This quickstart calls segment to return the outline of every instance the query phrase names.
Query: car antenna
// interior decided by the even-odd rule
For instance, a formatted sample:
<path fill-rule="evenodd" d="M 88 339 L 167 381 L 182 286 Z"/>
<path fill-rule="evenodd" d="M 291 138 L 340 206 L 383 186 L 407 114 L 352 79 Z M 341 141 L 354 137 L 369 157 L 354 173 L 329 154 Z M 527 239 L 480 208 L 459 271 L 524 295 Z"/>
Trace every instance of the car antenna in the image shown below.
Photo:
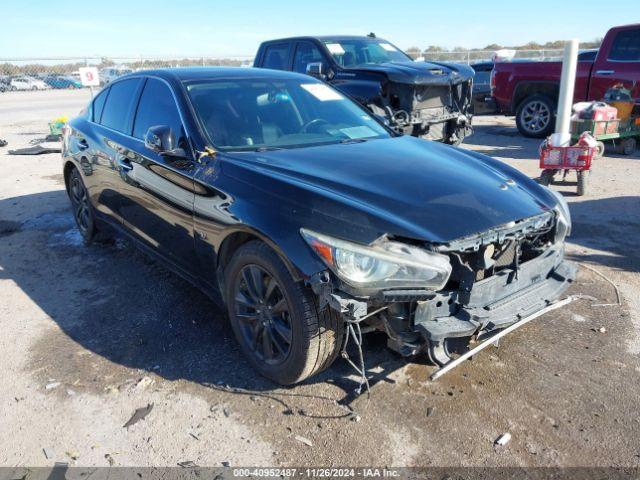
<path fill-rule="evenodd" d="M 376 36 L 374 32 L 370 32 L 367 36 L 367 37 L 372 38 L 376 38 Z"/>

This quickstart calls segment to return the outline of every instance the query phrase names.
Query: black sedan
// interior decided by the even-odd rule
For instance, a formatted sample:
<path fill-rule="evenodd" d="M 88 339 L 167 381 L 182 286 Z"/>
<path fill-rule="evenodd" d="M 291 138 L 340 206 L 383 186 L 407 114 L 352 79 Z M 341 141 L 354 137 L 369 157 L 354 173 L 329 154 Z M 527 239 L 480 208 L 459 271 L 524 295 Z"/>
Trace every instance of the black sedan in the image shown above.
<path fill-rule="evenodd" d="M 504 164 L 483 155 L 394 133 L 360 106 L 326 84 L 304 75 L 261 69 L 190 68 L 137 72 L 112 81 L 64 131 L 62 152 L 64 177 L 77 225 L 86 242 L 120 231 L 224 306 L 243 352 L 260 373 L 282 384 L 296 383 L 328 367 L 349 341 L 360 343 L 361 324 L 388 333 L 390 347 L 404 355 L 426 352 L 435 363 L 444 364 L 451 360 L 452 346 L 495 333 L 556 300 L 571 280 L 576 270 L 563 259 L 564 240 L 571 227 L 568 206 L 561 197 Z"/>

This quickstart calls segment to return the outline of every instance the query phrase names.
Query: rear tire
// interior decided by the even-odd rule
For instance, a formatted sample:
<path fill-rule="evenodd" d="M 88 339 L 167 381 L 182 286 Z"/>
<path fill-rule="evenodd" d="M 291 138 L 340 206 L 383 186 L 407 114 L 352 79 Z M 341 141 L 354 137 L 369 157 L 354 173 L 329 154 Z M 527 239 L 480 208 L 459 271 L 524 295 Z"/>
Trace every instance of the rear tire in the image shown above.
<path fill-rule="evenodd" d="M 69 174 L 69 178 L 67 184 L 67 192 L 69 196 L 75 221 L 86 245 L 91 244 L 96 238 L 98 234 L 94 211 L 90 201 L 88 192 L 85 186 L 79 171 L 74 166 Z"/>
<path fill-rule="evenodd" d="M 315 294 L 303 284 L 294 280 L 282 260 L 268 245 L 259 241 L 251 241 L 240 247 L 235 253 L 225 271 L 226 296 L 229 319 L 235 335 L 243 352 L 255 369 L 264 376 L 280 384 L 287 385 L 299 382 L 325 369 L 331 365 L 339 353 L 344 333 L 343 320 L 327 305 L 320 311 Z"/>
<path fill-rule="evenodd" d="M 531 138 L 542 138 L 546 137 L 552 133 L 554 127 L 555 113 L 555 106 L 553 101 L 549 96 L 538 94 L 534 94 L 521 101 L 516 110 L 516 124 L 519 131 L 523 136 Z"/>

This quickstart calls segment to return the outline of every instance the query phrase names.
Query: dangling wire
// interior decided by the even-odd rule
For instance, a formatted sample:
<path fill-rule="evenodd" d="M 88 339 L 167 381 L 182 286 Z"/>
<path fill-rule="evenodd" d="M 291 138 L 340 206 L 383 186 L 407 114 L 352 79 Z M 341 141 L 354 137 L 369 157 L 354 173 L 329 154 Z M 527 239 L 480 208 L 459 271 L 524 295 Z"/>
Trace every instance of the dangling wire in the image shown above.
<path fill-rule="evenodd" d="M 366 375 L 366 369 L 362 347 L 362 331 L 360 325 L 362 321 L 388 308 L 387 305 L 363 317 L 355 319 L 349 318 L 345 318 L 345 325 L 347 330 L 341 352 L 341 356 L 360 375 L 360 383 L 358 387 L 355 391 L 357 395 L 361 395 L 363 386 L 366 386 L 367 398 L 370 399 L 370 387 L 368 379 Z M 357 346 L 359 366 L 354 363 L 347 352 L 348 345 L 350 337 Z"/>

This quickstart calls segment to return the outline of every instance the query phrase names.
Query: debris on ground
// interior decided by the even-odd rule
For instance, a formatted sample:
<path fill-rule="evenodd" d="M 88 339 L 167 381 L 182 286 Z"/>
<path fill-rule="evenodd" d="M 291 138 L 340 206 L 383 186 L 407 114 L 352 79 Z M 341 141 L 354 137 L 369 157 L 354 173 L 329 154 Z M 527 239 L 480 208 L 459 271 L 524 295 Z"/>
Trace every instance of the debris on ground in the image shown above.
<path fill-rule="evenodd" d="M 69 396 L 75 396 L 76 394 L 76 392 L 75 391 L 71 389 L 67 389 L 66 392 Z"/>
<path fill-rule="evenodd" d="M 45 387 L 46 390 L 51 390 L 56 388 L 60 386 L 61 384 L 61 382 L 49 382 Z"/>
<path fill-rule="evenodd" d="M 361 420 L 361 416 L 357 414 L 353 414 L 351 417 L 351 421 L 358 422 L 362 421 Z"/>
<path fill-rule="evenodd" d="M 8 143 L 6 140 L 0 139 L 0 147 L 3 147 L 9 144 Z"/>
<path fill-rule="evenodd" d="M 427 417 L 431 417 L 434 413 L 435 409 L 435 407 L 428 407 L 426 412 L 427 416 Z"/>
<path fill-rule="evenodd" d="M 197 464 L 190 460 L 186 461 L 182 461 L 177 463 L 177 465 L 183 468 L 194 468 L 198 466 Z"/>
<path fill-rule="evenodd" d="M 223 467 L 228 467 L 230 466 L 230 462 L 226 461 L 222 461 L 221 463 Z"/>
<path fill-rule="evenodd" d="M 123 428 L 127 428 L 142 420 L 150 413 L 153 408 L 154 404 L 150 403 L 145 407 L 138 408 L 134 413 L 130 419 L 123 425 Z"/>
<path fill-rule="evenodd" d="M 80 456 L 79 452 L 75 451 L 69 451 L 65 452 L 65 454 L 74 461 L 78 459 Z"/>
<path fill-rule="evenodd" d="M 105 387 L 105 391 L 107 391 L 107 393 L 114 394 L 120 393 L 118 387 L 110 386 L 107 387 Z"/>
<path fill-rule="evenodd" d="M 607 332 L 607 331 L 606 327 L 601 327 L 599 328 L 592 328 L 591 330 L 597 333 L 603 333 L 603 334 Z"/>
<path fill-rule="evenodd" d="M 53 450 L 49 448 L 43 448 L 43 452 L 46 459 L 53 459 L 55 456 L 55 454 Z"/>
<path fill-rule="evenodd" d="M 108 453 L 104 455 L 105 460 L 106 459 L 110 466 L 112 466 L 115 464 L 115 460 L 114 459 L 111 455 L 111 454 Z"/>
<path fill-rule="evenodd" d="M 145 389 L 149 386 L 154 383 L 153 379 L 147 376 L 145 376 L 138 380 L 138 381 L 133 388 L 134 391 L 141 391 Z"/>
<path fill-rule="evenodd" d="M 296 435 L 294 438 L 298 441 L 310 447 L 314 446 L 313 445 L 313 443 L 308 439 L 302 436 Z"/>
<path fill-rule="evenodd" d="M 501 435 L 495 440 L 494 444 L 498 446 L 505 446 L 511 439 L 511 434 L 507 432 Z"/>
<path fill-rule="evenodd" d="M 35 146 L 18 149 L 7 151 L 11 155 L 37 155 L 53 153 L 61 153 L 61 149 L 59 146 L 55 147 L 45 147 L 41 145 L 35 145 Z"/>

